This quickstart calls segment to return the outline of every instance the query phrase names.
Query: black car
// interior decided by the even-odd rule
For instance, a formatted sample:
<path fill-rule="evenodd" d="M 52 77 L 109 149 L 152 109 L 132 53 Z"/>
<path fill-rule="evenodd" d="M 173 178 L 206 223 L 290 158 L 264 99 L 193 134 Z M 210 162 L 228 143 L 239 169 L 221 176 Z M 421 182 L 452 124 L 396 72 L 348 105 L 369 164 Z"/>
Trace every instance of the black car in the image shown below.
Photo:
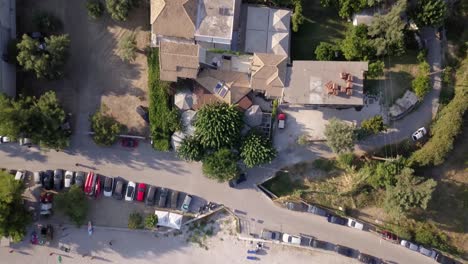
<path fill-rule="evenodd" d="M 241 183 L 246 181 L 247 180 L 246 175 L 245 173 L 241 173 L 237 178 L 230 180 L 228 184 L 229 184 L 230 187 L 234 188 L 240 184 Z"/>
<path fill-rule="evenodd" d="M 42 181 L 43 180 L 42 184 L 43 186 L 46 190 L 50 190 L 53 189 L 54 183 L 54 178 L 53 180 L 54 174 L 55 173 L 51 170 L 46 170 L 44 174 Z"/>
<path fill-rule="evenodd" d="M 164 188 L 161 188 L 159 194 L 159 199 L 158 206 L 161 207 L 165 207 L 166 205 L 167 198 L 168 194 L 168 189 Z"/>
<path fill-rule="evenodd" d="M 79 171 L 75 173 L 75 185 L 80 186 L 78 187 L 83 187 L 84 185 L 85 177 L 85 173 L 81 171 Z"/>
<path fill-rule="evenodd" d="M 306 212 L 308 207 L 305 203 L 299 202 L 286 202 L 285 204 L 287 209 L 294 211 L 302 212 Z"/>
<path fill-rule="evenodd" d="M 336 245 L 335 248 L 335 252 L 337 252 L 339 254 L 344 255 L 342 256 L 352 257 L 353 253 L 353 249 L 340 245 Z"/>
<path fill-rule="evenodd" d="M 322 241 L 314 239 L 313 239 L 310 244 L 310 247 L 323 249 L 327 249 L 327 242 Z"/>
<path fill-rule="evenodd" d="M 147 108 L 140 105 L 136 108 L 136 112 L 143 118 L 145 122 L 149 124 L 150 120 L 149 122 L 149 114 Z"/>
<path fill-rule="evenodd" d="M 361 263 L 372 264 L 381 264 L 382 262 L 381 260 L 373 256 L 367 254 L 361 253 L 358 255 L 358 259 Z"/>
<path fill-rule="evenodd" d="M 60 169 L 56 169 L 54 172 L 54 186 L 55 190 L 59 191 L 60 190 L 63 188 L 64 172 L 64 171 Z"/>
<path fill-rule="evenodd" d="M 313 205 L 309 205 L 307 211 L 307 212 L 317 215 L 323 216 L 327 216 L 327 211 L 319 207 Z"/>
<path fill-rule="evenodd" d="M 461 262 L 455 260 L 441 254 L 439 254 L 436 259 L 437 262 L 443 264 L 461 264 Z"/>
<path fill-rule="evenodd" d="M 113 197 L 118 200 L 122 200 L 124 195 L 124 190 L 125 190 L 123 181 L 121 180 L 117 180 L 113 194 Z"/>
<path fill-rule="evenodd" d="M 170 207 L 173 209 L 177 209 L 177 208 L 179 193 L 178 191 L 173 190 L 172 192 L 171 190 Z"/>
<path fill-rule="evenodd" d="M 153 186 L 149 186 L 146 197 L 145 204 L 149 206 L 153 206 L 155 202 L 155 196 L 157 188 L 158 187 Z"/>
<path fill-rule="evenodd" d="M 347 223 L 347 219 L 337 216 L 333 215 L 332 215 L 328 215 L 327 219 L 328 221 L 329 222 L 335 224 L 342 225 L 346 225 Z"/>

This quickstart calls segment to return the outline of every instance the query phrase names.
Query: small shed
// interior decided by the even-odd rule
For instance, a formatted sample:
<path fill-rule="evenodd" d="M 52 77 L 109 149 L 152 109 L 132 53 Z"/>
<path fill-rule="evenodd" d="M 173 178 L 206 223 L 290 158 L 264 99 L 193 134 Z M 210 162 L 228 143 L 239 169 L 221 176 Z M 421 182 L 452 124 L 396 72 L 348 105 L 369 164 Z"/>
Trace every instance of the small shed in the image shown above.
<path fill-rule="evenodd" d="M 183 216 L 179 214 L 171 213 L 171 212 L 155 210 L 155 215 L 157 215 L 158 219 L 158 226 L 162 226 L 171 228 L 180 230 L 182 224 L 182 220 Z"/>

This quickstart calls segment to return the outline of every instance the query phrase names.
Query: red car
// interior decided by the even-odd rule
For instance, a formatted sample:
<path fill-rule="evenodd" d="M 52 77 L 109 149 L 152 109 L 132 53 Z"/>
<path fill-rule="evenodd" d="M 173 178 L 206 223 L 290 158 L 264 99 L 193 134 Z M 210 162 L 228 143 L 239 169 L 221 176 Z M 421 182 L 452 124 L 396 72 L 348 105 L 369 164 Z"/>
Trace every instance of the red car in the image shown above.
<path fill-rule="evenodd" d="M 136 148 L 138 145 L 138 140 L 137 140 L 133 138 L 122 138 L 121 143 L 123 147 L 134 148 Z"/>
<path fill-rule="evenodd" d="M 137 196 L 136 200 L 138 201 L 142 201 L 144 200 L 144 196 L 146 189 L 146 184 L 142 183 L 139 183 L 137 187 Z"/>
<path fill-rule="evenodd" d="M 385 230 L 386 231 L 382 231 L 381 234 L 382 238 L 391 242 L 397 243 L 399 239 L 396 235 L 390 232 Z"/>

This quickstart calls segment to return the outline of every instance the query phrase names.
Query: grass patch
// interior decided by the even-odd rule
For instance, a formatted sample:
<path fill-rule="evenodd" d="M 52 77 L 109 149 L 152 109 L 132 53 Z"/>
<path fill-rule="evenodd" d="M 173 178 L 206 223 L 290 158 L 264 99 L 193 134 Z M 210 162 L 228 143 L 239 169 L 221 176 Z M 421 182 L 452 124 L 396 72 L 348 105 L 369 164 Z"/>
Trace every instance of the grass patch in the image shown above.
<path fill-rule="evenodd" d="M 303 188 L 302 184 L 298 181 L 292 181 L 288 173 L 286 173 L 281 171 L 277 173 L 275 177 L 269 180 L 262 184 L 263 186 L 273 193 L 279 197 L 291 195 L 298 189 L 303 189 Z"/>
<path fill-rule="evenodd" d="M 299 28 L 299 32 L 292 32 L 291 55 L 293 60 L 315 60 L 315 48 L 322 42 L 334 43 L 340 39 L 344 38 L 344 34 L 349 23 L 339 17 L 335 8 L 325 8 L 320 6 L 320 0 L 311 0 L 303 3 L 303 11 L 302 13 L 305 19 L 303 24 Z"/>
<path fill-rule="evenodd" d="M 335 169 L 336 169 L 336 162 L 337 161 L 328 159 L 322 158 L 318 158 L 313 161 L 313 166 L 317 169 L 322 170 L 326 172 L 329 172 Z"/>
<path fill-rule="evenodd" d="M 170 142 L 172 133 L 180 128 L 180 121 L 178 113 L 176 109 L 173 109 L 171 99 L 170 88 L 170 84 L 171 83 L 159 80 L 159 62 L 158 49 L 154 48 L 151 48 L 148 53 L 147 59 L 148 65 L 148 75 L 149 97 L 149 113 L 151 136 L 153 140 L 153 146 L 156 150 L 163 151 L 168 151 L 170 148 Z"/>

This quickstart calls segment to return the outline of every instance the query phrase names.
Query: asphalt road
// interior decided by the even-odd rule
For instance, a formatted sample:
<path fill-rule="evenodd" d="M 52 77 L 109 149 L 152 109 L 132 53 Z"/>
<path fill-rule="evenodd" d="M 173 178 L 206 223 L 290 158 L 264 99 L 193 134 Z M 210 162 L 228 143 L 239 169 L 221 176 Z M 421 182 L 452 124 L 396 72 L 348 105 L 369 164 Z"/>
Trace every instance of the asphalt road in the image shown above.
<path fill-rule="evenodd" d="M 209 201 L 213 201 L 224 204 L 233 210 L 237 210 L 241 212 L 240 216 L 247 220 L 242 223 L 253 233 L 259 233 L 263 227 L 293 234 L 308 234 L 329 242 L 345 245 L 376 256 L 398 263 L 431 263 L 431 259 L 380 239 L 371 233 L 327 223 L 325 218 L 286 210 L 276 206 L 256 188 L 254 183 L 259 182 L 273 173 L 271 168 L 258 168 L 249 172 L 249 180 L 237 189 L 230 188 L 224 183 L 218 183 L 208 179 L 202 175 L 200 163 L 188 163 L 178 160 L 173 153 L 162 153 L 154 152 L 148 144 L 142 144 L 136 149 L 131 151 L 118 146 L 110 148 L 96 147 L 89 138 L 81 137 L 79 146 L 75 146 L 66 152 L 58 152 L 54 151 L 42 152 L 35 148 L 23 148 L 16 144 L 0 144 L 0 166 L 12 169 L 41 170 L 58 168 L 72 170 L 87 170 L 91 169 L 103 175 L 110 176 L 121 176 L 127 179 L 170 188 L 200 196 Z M 313 158 L 315 152 L 304 152 L 299 151 L 292 153 L 284 153 L 275 164 L 279 166 L 287 160 L 298 158 Z M 88 167 L 75 167 L 76 162 Z"/>

